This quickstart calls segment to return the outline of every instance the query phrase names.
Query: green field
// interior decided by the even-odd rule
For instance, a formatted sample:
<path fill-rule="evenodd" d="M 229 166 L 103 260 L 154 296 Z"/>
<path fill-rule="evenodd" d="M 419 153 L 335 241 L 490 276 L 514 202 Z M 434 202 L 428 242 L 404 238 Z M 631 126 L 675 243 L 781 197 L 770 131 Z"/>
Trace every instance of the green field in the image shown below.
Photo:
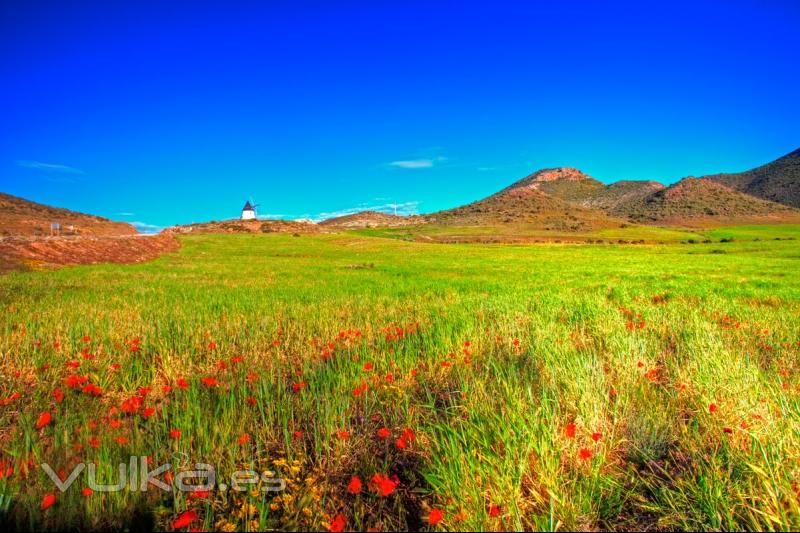
<path fill-rule="evenodd" d="M 798 227 L 753 226 L 699 232 L 711 243 L 650 245 L 551 244 L 547 245 L 438 244 L 370 236 L 378 232 L 322 235 L 213 235 L 181 237 L 182 250 L 145 264 L 74 267 L 44 272 L 17 272 L 0 277 L 0 521 L 12 526 L 57 529 L 206 527 L 221 530 L 287 529 L 581 530 L 610 529 L 788 530 L 800 528 L 800 244 Z M 249 469 L 287 480 L 285 491 L 265 493 L 263 480 L 243 492 L 217 490 L 191 494 L 153 490 L 84 494 L 86 474 L 61 494 L 39 465 L 46 463 L 67 475 L 77 463 L 96 463 L 100 480 L 112 484 L 129 456 L 151 456 L 154 465 L 172 461 L 176 473 L 194 462 L 214 465 L 220 483 L 236 470 Z M 364 483 L 360 491 L 348 490 L 354 475 Z"/>

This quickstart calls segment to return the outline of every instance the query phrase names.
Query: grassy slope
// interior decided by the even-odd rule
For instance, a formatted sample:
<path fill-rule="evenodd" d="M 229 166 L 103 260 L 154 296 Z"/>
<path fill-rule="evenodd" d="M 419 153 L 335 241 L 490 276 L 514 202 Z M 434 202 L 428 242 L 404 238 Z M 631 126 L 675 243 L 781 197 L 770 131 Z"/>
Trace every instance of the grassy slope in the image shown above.
<path fill-rule="evenodd" d="M 417 527 L 431 505 L 445 510 L 444 528 L 521 529 L 649 527 L 719 529 L 800 527 L 797 496 L 800 407 L 797 387 L 800 285 L 797 241 L 768 241 L 659 246 L 559 246 L 431 245 L 347 235 L 211 235 L 184 237 L 181 251 L 144 265 L 79 267 L 52 272 L 15 274 L 0 278 L 0 347 L 5 360 L 0 382 L 0 399 L 18 390 L 25 395 L 0 415 L 0 445 L 0 459 L 17 465 L 28 456 L 68 468 L 70 458 L 113 462 L 132 453 L 152 454 L 158 463 L 178 451 L 214 463 L 223 473 L 242 466 L 277 470 L 292 479 L 285 499 L 229 493 L 195 501 L 129 494 L 83 497 L 75 489 L 60 496 L 56 508 L 42 514 L 37 507 L 50 482 L 34 469 L 29 482 L 0 480 L 0 502 L 26 523 L 47 527 L 83 524 L 89 527 L 124 524 L 138 505 L 153 509 L 162 527 L 187 506 L 197 510 L 206 527 L 326 527 L 334 513 L 344 513 L 350 529 Z M 50 391 L 69 371 L 62 362 L 73 357 L 105 392 L 99 400 L 69 391 L 63 404 L 54 405 Z M 384 500 L 367 491 L 356 498 L 344 490 L 352 474 L 369 479 L 376 472 L 396 472 L 402 482 L 396 493 Z M 145 403 L 159 409 L 153 418 L 123 416 L 121 429 L 108 427 L 109 408 L 146 386 L 155 386 Z M 397 436 L 403 428 L 412 427 L 418 439 L 402 452 L 374 435 L 383 424 Z M 784 235 L 787 230 L 760 227 L 726 230 L 725 236 Z M 55 422 L 40 432 L 31 428 L 40 411 L 53 411 Z M 162 393 L 160 387 L 183 376 L 191 382 L 190 390 Z M 394 323 L 409 331 L 402 340 L 387 340 L 384 328 Z M 91 336 L 92 361 L 78 357 L 84 335 Z M 199 376 L 218 376 L 221 386 L 210 390 L 198 383 Z M 221 371 L 214 365 L 242 355 L 246 363 Z M 338 334 L 356 327 L 364 336 L 347 341 Z M 330 362 L 319 356 L 329 341 L 336 349 Z M 352 391 L 364 380 L 371 388 L 357 398 Z M 141 350 L 132 354 L 128 341 L 141 337 Z M 570 421 L 578 426 L 574 440 L 564 434 Z M 500 517 L 487 516 L 490 504 L 501 505 Z M 92 434 L 101 440 L 98 450 L 86 446 Z M 243 432 L 253 437 L 245 446 L 236 443 Z M 578 458 L 581 447 L 592 451 L 592 459 Z M 291 384 L 306 381 L 307 387 L 294 394 Z M 351 432 L 348 441 L 335 437 L 342 428 Z M 183 432 L 177 441 L 167 436 L 174 427 Z M 372 373 L 361 370 L 365 360 L 375 363 Z M 113 440 L 122 434 L 131 440 L 121 445 Z M 642 316 L 631 320 L 621 308 Z M 246 372 L 258 373 L 250 384 Z"/>

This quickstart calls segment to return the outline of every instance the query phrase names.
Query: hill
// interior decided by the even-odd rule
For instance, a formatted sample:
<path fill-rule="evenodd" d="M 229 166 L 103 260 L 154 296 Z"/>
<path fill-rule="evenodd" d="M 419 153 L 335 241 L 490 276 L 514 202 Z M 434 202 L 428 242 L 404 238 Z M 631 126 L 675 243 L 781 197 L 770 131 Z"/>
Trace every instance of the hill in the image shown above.
<path fill-rule="evenodd" d="M 306 221 L 276 220 L 250 220 L 230 219 L 232 220 L 216 221 L 175 226 L 169 229 L 178 234 L 185 234 L 190 233 L 197 234 L 220 233 L 316 233 L 320 231 L 318 226 L 312 222 Z"/>
<path fill-rule="evenodd" d="M 668 187 L 657 191 L 647 196 L 626 202 L 616 210 L 624 212 L 633 221 L 643 223 L 683 224 L 702 222 L 733 223 L 756 222 L 800 222 L 800 211 L 784 205 L 754 197 L 723 185 L 711 179 L 688 177 Z"/>
<path fill-rule="evenodd" d="M 604 227 L 619 227 L 624 221 L 612 218 L 598 210 L 571 203 L 561 198 L 577 198 L 588 190 L 597 190 L 597 184 L 602 187 L 601 183 L 572 168 L 558 168 L 541 170 L 524 178 L 495 194 L 467 205 L 430 214 L 425 217 L 428 222 L 444 225 L 463 226 L 495 225 L 500 224 L 520 224 L 531 225 L 549 230 L 572 231 L 582 231 Z M 559 197 L 547 193 L 546 191 L 560 195 Z"/>
<path fill-rule="evenodd" d="M 721 174 L 706 176 L 707 178 L 740 191 L 757 197 L 790 206 L 800 208 L 800 148 L 772 162 L 748 171 L 739 173 Z"/>
<path fill-rule="evenodd" d="M 602 210 L 614 216 L 622 218 L 629 218 L 630 205 L 635 205 L 655 193 L 665 188 L 664 184 L 654 181 L 632 180 L 623 180 L 611 184 L 595 191 L 580 201 L 581 205 Z"/>
<path fill-rule="evenodd" d="M 0 192 L 0 236 L 38 236 L 51 235 L 51 223 L 60 223 L 62 235 L 107 236 L 132 235 L 139 234 L 133 225 L 122 222 L 117 222 L 101 217 L 49 206 Z"/>
<path fill-rule="evenodd" d="M 396 227 L 420 224 L 424 222 L 423 216 L 401 216 L 375 211 L 362 211 L 357 213 L 331 218 L 320 222 L 320 226 L 340 228 L 359 228 L 382 227 Z"/>

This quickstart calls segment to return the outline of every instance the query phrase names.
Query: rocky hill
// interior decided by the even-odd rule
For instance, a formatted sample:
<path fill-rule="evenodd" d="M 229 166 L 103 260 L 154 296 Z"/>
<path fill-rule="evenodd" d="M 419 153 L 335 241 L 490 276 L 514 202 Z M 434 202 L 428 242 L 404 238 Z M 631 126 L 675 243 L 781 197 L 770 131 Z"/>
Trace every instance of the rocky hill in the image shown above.
<path fill-rule="evenodd" d="M 60 235 L 105 236 L 135 235 L 139 232 L 130 224 L 122 222 L 117 222 L 97 216 L 77 212 L 62 208 L 52 207 L 0 192 L 0 236 L 40 236 L 51 235 L 51 224 L 58 223 L 61 227 Z"/>
<path fill-rule="evenodd" d="M 748 171 L 739 173 L 710 175 L 705 177 L 745 193 L 761 198 L 793 207 L 800 208 L 800 148 L 772 162 Z"/>

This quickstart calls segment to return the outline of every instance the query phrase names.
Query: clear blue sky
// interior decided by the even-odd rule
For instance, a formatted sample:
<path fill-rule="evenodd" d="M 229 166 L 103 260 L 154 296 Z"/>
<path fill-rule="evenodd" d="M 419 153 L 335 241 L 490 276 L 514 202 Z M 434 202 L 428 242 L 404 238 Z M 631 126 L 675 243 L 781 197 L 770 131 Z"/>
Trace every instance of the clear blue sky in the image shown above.
<path fill-rule="evenodd" d="M 684 176 L 751 168 L 800 147 L 800 3 L 795 1 L 540 2 L 298 2 L 42 2 L 34 0 L 3 0 L 0 11 L 0 190 L 45 203 L 155 226 L 234 217 L 248 197 L 260 204 L 261 213 L 297 217 L 396 203 L 425 212 L 458 205 L 486 195 L 541 167 L 576 166 L 604 182 L 644 178 L 672 182 Z"/>

